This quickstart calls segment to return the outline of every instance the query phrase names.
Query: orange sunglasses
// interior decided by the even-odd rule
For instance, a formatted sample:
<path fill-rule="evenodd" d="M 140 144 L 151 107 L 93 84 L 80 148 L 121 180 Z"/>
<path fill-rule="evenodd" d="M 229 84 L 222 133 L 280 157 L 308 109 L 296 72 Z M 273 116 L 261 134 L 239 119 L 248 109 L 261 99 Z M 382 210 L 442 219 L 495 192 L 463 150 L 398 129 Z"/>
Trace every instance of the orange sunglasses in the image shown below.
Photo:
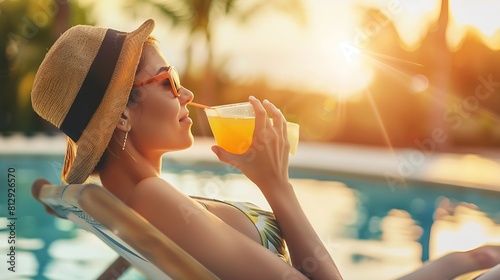
<path fill-rule="evenodd" d="M 149 84 L 163 81 L 168 79 L 169 80 L 172 91 L 175 97 L 179 97 L 180 95 L 179 91 L 181 87 L 179 75 L 175 67 L 169 65 L 166 69 L 167 71 L 145 80 L 134 84 L 135 87 L 140 87 Z"/>

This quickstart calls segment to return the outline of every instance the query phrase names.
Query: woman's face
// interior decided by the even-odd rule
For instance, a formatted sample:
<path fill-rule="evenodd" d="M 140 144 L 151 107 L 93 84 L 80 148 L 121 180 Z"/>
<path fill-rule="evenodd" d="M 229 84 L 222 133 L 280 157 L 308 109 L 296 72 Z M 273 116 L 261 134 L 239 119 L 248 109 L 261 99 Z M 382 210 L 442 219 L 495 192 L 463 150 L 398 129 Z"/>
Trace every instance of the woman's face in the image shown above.
<path fill-rule="evenodd" d="M 129 114 L 127 121 L 130 122 L 131 129 L 128 135 L 134 146 L 141 154 L 155 156 L 169 151 L 185 149 L 191 146 L 193 142 L 193 137 L 191 131 L 192 121 L 188 116 L 189 110 L 185 107 L 193 98 L 193 93 L 182 87 L 178 90 L 179 97 L 174 96 L 169 80 L 167 79 L 140 86 L 136 88 L 136 101 L 128 105 L 125 112 Z M 168 63 L 156 45 L 148 44 L 144 49 L 142 67 L 138 72 L 134 83 L 146 80 L 162 73 L 167 72 Z"/>

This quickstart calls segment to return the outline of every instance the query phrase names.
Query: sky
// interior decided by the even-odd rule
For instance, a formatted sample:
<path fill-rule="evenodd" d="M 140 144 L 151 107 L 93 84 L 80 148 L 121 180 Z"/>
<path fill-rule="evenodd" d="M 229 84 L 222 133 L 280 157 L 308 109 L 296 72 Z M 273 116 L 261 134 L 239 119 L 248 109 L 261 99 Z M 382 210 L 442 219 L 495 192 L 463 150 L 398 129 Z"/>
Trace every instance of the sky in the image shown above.
<path fill-rule="evenodd" d="M 362 61 L 350 55 L 363 50 L 362 42 L 380 34 L 387 25 L 384 18 L 374 19 L 362 24 L 358 6 L 379 8 L 385 16 L 393 21 L 403 45 L 409 49 L 416 48 L 421 38 L 425 36 L 438 16 L 440 1 L 436 0 L 304 0 L 308 21 L 307 26 L 301 26 L 288 17 L 276 12 L 266 12 L 243 27 L 230 20 L 220 20 L 214 33 L 215 59 L 227 61 L 225 68 L 231 77 L 244 81 L 249 81 L 263 76 L 277 87 L 305 87 L 311 91 L 333 92 L 338 96 L 348 96 L 365 88 L 371 81 L 374 69 Z M 451 49 L 458 49 L 467 30 L 479 30 L 482 39 L 489 47 L 500 49 L 500 18 L 495 11 L 500 11 L 500 1 L 492 0 L 450 0 L 451 13 L 447 38 Z M 158 24 L 154 32 L 167 59 L 181 71 L 185 64 L 183 53 L 186 47 L 186 35 L 172 28 L 169 22 L 157 18 L 154 11 L 145 11 L 140 19 L 132 20 L 126 12 L 114 13 L 110 15 L 109 11 L 119 11 L 122 0 L 97 1 L 96 17 L 99 25 L 112 27 L 126 31 L 135 29 L 148 17 L 154 17 Z M 195 60 L 202 62 L 206 57 L 203 44 L 196 44 L 195 49 Z"/>

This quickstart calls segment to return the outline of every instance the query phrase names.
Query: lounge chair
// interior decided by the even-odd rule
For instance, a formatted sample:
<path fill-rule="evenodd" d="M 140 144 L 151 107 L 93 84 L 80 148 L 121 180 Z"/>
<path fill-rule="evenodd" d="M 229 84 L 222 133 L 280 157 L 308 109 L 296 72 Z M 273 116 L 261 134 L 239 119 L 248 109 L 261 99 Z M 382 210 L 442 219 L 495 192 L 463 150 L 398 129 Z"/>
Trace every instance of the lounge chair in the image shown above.
<path fill-rule="evenodd" d="M 46 180 L 37 180 L 32 187 L 32 195 L 44 205 L 48 212 L 72 221 L 80 227 L 94 234 L 121 256 L 97 279 L 117 279 L 131 264 L 147 277 L 151 279 L 218 279 L 217 277 L 141 216 L 104 188 L 95 184 L 81 184 L 61 186 L 49 184 Z"/>

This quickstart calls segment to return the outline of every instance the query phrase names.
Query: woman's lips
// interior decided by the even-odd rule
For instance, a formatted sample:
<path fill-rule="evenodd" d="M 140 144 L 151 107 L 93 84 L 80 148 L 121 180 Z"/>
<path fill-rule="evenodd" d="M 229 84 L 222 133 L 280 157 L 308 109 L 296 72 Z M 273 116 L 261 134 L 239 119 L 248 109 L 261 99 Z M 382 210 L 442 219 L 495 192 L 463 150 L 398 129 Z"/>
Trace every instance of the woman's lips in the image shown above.
<path fill-rule="evenodd" d="M 192 123 L 192 120 L 187 116 L 189 115 L 186 115 L 182 117 L 179 121 L 180 122 L 187 122 Z"/>

